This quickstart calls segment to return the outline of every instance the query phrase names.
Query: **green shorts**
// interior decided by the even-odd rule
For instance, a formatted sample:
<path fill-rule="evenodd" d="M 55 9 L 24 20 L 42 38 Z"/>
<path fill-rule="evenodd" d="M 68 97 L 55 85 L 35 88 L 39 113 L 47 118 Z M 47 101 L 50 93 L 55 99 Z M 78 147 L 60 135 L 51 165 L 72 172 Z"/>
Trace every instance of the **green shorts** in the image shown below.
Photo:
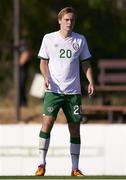
<path fill-rule="evenodd" d="M 45 95 L 44 100 L 43 115 L 51 116 L 55 118 L 56 119 L 58 112 L 61 107 L 66 117 L 68 123 L 77 122 L 78 122 L 82 121 L 81 100 L 81 95 L 79 94 L 75 94 L 69 95 L 59 94 L 51 92 L 46 92 Z"/>

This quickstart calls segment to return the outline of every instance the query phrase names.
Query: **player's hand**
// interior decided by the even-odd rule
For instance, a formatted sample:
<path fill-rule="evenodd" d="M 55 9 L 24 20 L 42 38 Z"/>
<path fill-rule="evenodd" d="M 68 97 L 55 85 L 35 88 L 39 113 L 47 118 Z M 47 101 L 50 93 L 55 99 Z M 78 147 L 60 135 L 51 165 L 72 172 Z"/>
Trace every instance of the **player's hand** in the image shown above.
<path fill-rule="evenodd" d="M 91 96 L 94 94 L 94 84 L 89 83 L 88 88 L 88 95 Z"/>
<path fill-rule="evenodd" d="M 45 88 L 48 89 L 49 85 L 49 83 L 48 79 L 45 79 Z"/>

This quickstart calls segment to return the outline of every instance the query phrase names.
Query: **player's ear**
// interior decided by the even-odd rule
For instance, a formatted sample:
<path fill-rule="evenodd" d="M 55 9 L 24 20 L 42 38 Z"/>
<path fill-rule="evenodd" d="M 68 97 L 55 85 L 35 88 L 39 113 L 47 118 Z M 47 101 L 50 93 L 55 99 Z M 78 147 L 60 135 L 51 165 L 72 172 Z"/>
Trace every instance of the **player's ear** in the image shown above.
<path fill-rule="evenodd" d="M 61 24 L 61 19 L 58 19 L 58 23 Z"/>

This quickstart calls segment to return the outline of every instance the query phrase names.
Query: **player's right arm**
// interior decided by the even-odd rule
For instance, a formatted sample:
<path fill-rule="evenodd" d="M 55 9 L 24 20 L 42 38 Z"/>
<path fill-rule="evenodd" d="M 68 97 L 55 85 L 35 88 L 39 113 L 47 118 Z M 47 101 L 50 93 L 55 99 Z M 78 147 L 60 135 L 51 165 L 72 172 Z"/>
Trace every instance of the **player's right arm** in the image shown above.
<path fill-rule="evenodd" d="M 89 97 L 90 95 L 91 97 L 94 93 L 94 83 L 92 69 L 90 64 L 90 60 L 86 59 L 88 60 L 82 62 L 82 66 L 83 72 L 84 72 L 86 76 L 88 81 L 89 81 L 88 90 Z"/>
<path fill-rule="evenodd" d="M 45 86 L 47 89 L 49 85 L 48 78 L 48 61 L 46 60 L 41 59 L 40 62 L 40 70 L 44 78 L 45 82 Z"/>

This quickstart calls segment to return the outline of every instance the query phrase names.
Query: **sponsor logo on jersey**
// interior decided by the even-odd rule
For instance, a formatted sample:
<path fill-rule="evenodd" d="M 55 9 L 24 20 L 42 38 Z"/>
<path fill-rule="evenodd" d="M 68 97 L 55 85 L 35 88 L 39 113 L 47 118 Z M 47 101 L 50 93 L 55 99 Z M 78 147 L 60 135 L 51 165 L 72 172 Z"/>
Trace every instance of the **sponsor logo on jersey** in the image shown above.
<path fill-rule="evenodd" d="M 58 47 L 58 44 L 54 44 L 54 47 Z"/>

